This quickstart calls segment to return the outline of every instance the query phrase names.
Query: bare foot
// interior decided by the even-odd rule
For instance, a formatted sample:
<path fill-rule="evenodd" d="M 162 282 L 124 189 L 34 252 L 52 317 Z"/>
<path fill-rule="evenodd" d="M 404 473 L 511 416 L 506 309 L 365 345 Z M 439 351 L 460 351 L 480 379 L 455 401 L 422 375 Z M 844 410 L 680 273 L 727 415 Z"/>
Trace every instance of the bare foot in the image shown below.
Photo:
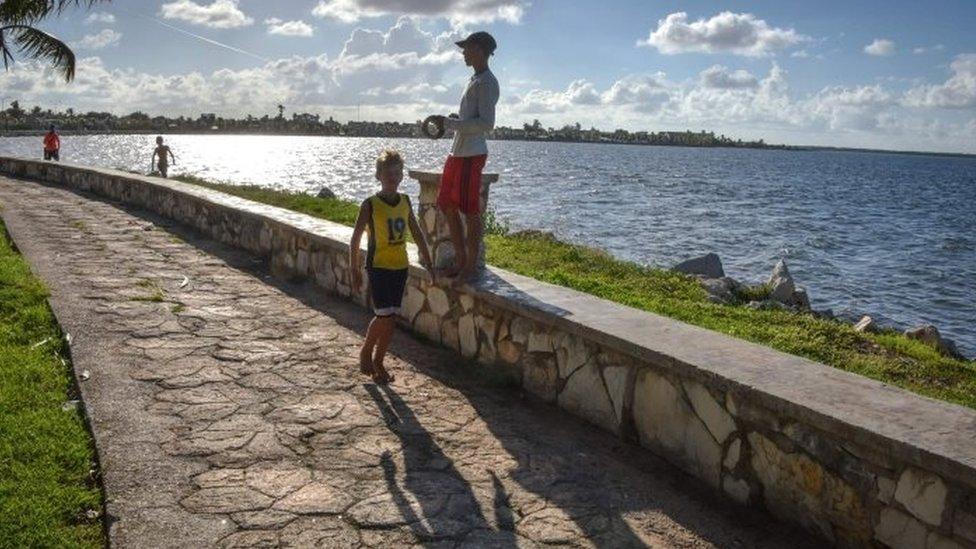
<path fill-rule="evenodd" d="M 374 369 L 369 354 L 361 353 L 360 356 L 360 372 L 365 375 L 372 376 L 374 372 Z"/>
<path fill-rule="evenodd" d="M 373 371 L 372 378 L 374 382 L 379 385 L 385 385 L 393 382 L 395 378 L 388 372 L 382 364 L 376 364 Z"/>

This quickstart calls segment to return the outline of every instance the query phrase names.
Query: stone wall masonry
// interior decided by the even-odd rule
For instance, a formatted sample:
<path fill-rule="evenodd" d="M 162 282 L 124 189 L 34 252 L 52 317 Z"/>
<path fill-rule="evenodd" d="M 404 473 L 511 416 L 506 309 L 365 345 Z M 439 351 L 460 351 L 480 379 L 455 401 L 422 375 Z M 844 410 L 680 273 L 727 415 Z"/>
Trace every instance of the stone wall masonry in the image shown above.
<path fill-rule="evenodd" d="M 411 248 L 412 265 L 402 313 L 402 324 L 478 363 L 502 366 L 517 374 L 525 391 L 570 413 L 657 453 L 740 504 L 762 506 L 778 518 L 800 524 L 838 546 L 947 548 L 976 546 L 976 411 L 922 397 L 859 376 L 642 311 L 489 267 L 481 281 L 458 291 L 429 283 Z M 366 295 L 351 293 L 347 253 L 350 228 L 191 185 L 108 170 L 0 157 L 0 173 L 66 186 L 156 212 L 269 261 L 276 276 L 312 282 L 322 289 L 366 305 Z"/>

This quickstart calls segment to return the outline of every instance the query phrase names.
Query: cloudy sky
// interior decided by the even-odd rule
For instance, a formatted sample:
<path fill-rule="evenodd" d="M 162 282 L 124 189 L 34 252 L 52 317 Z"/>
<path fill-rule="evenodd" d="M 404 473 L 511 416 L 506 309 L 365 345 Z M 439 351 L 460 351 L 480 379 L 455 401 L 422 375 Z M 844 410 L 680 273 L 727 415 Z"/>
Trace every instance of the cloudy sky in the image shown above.
<path fill-rule="evenodd" d="M 88 10 L 70 11 L 42 26 L 75 46 L 80 60 L 76 82 L 66 85 L 42 66 L 22 61 L 0 76 L 0 99 L 47 107 L 196 116 L 203 111 L 232 116 L 273 114 L 279 101 L 291 112 L 312 112 L 341 119 L 412 120 L 455 107 L 468 73 L 452 41 L 473 30 L 489 29 L 501 45 L 491 63 L 503 89 L 498 123 L 517 126 L 536 117 L 548 126 L 579 123 L 604 129 L 710 130 L 747 139 L 764 138 L 770 142 L 976 153 L 976 3 L 971 0 L 758 1 L 544 0 L 120 0 Z"/>

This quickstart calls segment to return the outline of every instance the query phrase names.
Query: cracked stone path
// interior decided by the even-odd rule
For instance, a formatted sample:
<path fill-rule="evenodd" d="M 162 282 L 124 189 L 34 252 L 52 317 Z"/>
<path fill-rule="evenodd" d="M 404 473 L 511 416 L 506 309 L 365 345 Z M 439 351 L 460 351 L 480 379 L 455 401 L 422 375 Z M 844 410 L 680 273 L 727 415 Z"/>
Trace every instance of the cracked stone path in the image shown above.
<path fill-rule="evenodd" d="M 650 454 L 511 390 L 497 387 L 451 353 L 398 333 L 389 365 L 398 376 L 391 388 L 377 388 L 356 373 L 356 357 L 368 315 L 355 305 L 275 281 L 256 258 L 199 237 L 152 214 L 58 188 L 0 177 L 0 212 L 21 251 L 52 290 L 51 302 L 65 330 L 71 334 L 75 372 L 91 372 L 81 386 L 99 451 L 110 540 L 116 547 L 394 547 L 416 545 L 444 547 L 532 547 L 550 545 L 617 547 L 801 547 L 816 544 L 801 533 L 711 495 L 706 487 Z"/>

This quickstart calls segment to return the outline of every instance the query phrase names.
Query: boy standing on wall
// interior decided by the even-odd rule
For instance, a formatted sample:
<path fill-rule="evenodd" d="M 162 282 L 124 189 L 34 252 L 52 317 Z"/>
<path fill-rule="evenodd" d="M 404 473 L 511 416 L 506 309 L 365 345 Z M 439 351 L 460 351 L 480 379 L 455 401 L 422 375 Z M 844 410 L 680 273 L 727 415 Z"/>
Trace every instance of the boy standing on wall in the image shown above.
<path fill-rule="evenodd" d="M 495 121 L 495 109 L 500 93 L 497 80 L 489 68 L 488 60 L 497 47 L 494 38 L 486 32 L 476 32 L 456 44 L 462 48 L 465 64 L 474 70 L 462 97 L 457 117 L 437 117 L 436 122 L 445 129 L 455 131 L 450 155 L 445 162 L 437 204 L 447 221 L 455 254 L 455 264 L 444 274 L 448 276 L 458 276 L 458 281 L 466 281 L 474 277 L 483 227 L 480 201 L 482 172 L 487 160 L 487 134 L 493 129 Z M 465 236 L 461 221 L 460 214 L 465 216 L 467 231 Z"/>
<path fill-rule="evenodd" d="M 382 189 L 362 203 L 350 243 L 351 288 L 357 294 L 362 284 L 360 253 L 360 242 L 364 230 L 368 232 L 366 267 L 370 293 L 375 315 L 369 326 L 360 355 L 360 368 L 362 373 L 370 375 L 376 384 L 387 384 L 395 379 L 385 368 L 383 361 L 395 328 L 395 316 L 399 311 L 407 279 L 409 263 L 406 247 L 406 231 L 408 227 L 417 245 L 423 266 L 429 271 L 431 267 L 429 251 L 407 195 L 397 192 L 403 177 L 404 162 L 398 151 L 386 150 L 377 159 L 375 176 L 381 182 Z"/>

